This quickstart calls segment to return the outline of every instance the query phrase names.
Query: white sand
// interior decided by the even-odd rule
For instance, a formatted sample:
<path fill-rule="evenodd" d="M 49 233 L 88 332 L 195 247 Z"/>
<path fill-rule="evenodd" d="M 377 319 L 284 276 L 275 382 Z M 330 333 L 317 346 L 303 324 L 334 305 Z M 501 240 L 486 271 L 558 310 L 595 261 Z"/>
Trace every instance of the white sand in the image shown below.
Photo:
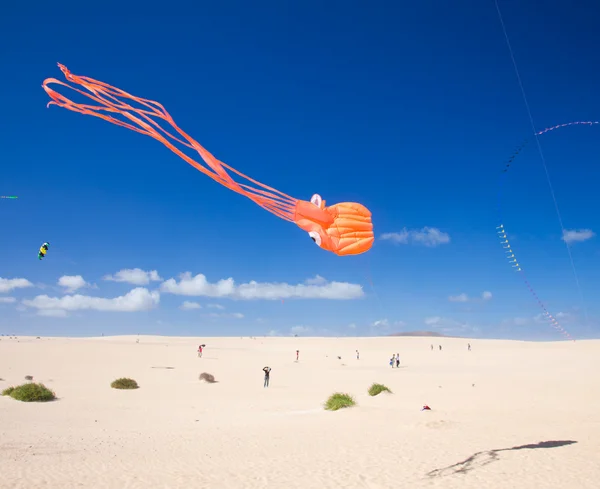
<path fill-rule="evenodd" d="M 59 400 L 49 403 L 23 403 L 7 397 L 0 398 L 0 488 L 111 488 L 309 489 L 344 488 L 474 488 L 597 489 L 600 485 L 600 341 L 541 343 L 471 340 L 473 351 L 467 352 L 467 339 L 432 339 L 436 349 L 431 352 L 429 338 L 202 338 L 139 337 L 131 336 L 87 339 L 1 337 L 0 348 L 0 389 L 23 383 L 25 374 L 55 390 Z M 322 409 L 323 401 L 335 390 L 355 394 L 357 407 L 328 413 Z M 109 388 L 112 380 L 125 375 L 139 381 L 139 390 L 121 391 Z M 370 398 L 365 391 L 373 381 L 387 384 L 395 393 Z M 393 352 L 401 352 L 402 369 L 391 369 L 387 363 Z M 263 388 L 262 366 L 272 366 L 271 388 Z M 214 374 L 219 383 L 207 385 L 197 379 L 203 371 Z M 510 448 L 552 441 L 560 442 L 557 447 Z M 207 344 L 203 359 L 197 358 L 196 347 L 201 342 Z M 300 349 L 300 361 L 295 363 L 295 350 Z M 433 411 L 419 410 L 427 403 Z M 354 352 L 358 347 L 361 357 L 357 361 Z"/>

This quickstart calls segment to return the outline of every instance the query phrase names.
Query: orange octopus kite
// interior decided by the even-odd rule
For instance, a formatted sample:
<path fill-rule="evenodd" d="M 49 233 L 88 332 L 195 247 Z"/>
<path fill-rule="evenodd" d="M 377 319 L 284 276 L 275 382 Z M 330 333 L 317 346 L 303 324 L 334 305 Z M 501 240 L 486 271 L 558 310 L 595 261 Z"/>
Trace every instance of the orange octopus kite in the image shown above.
<path fill-rule="evenodd" d="M 252 179 L 217 159 L 197 142 L 178 127 L 173 119 L 160 103 L 137 97 L 105 83 L 86 77 L 82 77 L 72 74 L 65 66 L 58 64 L 66 79 L 88 90 L 91 94 L 53 78 L 45 79 L 42 86 L 52 100 L 47 106 L 54 104 L 72 111 L 101 118 L 112 123 L 155 138 L 195 168 L 226 187 L 250 199 L 260 206 L 283 219 L 295 223 L 308 234 L 317 245 L 340 256 L 361 254 L 369 250 L 374 242 L 373 228 L 370 211 L 361 204 L 348 202 L 341 203 L 326 207 L 325 202 L 317 193 L 308 201 L 298 200 Z M 48 86 L 53 83 L 68 87 L 100 104 L 90 105 L 75 103 Z M 198 152 L 208 167 L 202 165 L 186 155 L 171 143 L 168 138 Z M 152 117 L 162 119 L 171 125 L 185 141 L 163 129 Z M 244 178 L 259 188 L 235 182 L 227 170 Z M 136 125 L 117 119 L 105 113 L 120 114 Z M 128 99 L 137 102 L 145 108 L 135 108 L 124 101 Z"/>

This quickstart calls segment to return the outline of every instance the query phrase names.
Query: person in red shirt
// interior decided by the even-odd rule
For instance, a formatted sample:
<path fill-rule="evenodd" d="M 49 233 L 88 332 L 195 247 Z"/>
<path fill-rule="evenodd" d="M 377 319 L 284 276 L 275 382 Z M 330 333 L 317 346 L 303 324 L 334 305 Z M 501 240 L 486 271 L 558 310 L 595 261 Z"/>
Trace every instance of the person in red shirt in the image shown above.
<path fill-rule="evenodd" d="M 198 357 L 202 358 L 203 349 L 201 344 L 198 349 Z"/>
<path fill-rule="evenodd" d="M 299 359 L 299 350 L 296 350 L 296 361 L 300 360 Z"/>

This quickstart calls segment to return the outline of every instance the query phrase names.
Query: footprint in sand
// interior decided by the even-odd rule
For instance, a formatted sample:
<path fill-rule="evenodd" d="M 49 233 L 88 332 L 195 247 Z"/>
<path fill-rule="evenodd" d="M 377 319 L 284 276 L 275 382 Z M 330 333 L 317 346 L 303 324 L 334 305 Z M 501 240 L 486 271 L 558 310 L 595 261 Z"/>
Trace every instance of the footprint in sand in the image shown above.
<path fill-rule="evenodd" d="M 449 429 L 454 427 L 457 423 L 452 421 L 440 420 L 436 421 L 432 421 L 425 424 L 426 427 L 433 429 Z"/>

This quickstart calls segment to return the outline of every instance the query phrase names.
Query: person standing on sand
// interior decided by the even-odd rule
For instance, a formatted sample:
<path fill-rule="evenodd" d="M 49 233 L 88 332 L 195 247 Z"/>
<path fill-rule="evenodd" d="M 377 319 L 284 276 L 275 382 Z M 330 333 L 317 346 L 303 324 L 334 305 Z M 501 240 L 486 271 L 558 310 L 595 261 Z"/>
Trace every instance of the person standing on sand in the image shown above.
<path fill-rule="evenodd" d="M 356 350 L 356 359 L 359 360 L 359 352 L 360 351 Z"/>
<path fill-rule="evenodd" d="M 431 346 L 431 351 L 433 351 L 434 347 L 432 343 Z"/>
<path fill-rule="evenodd" d="M 439 351 L 442 351 L 442 347 L 443 346 L 439 345 Z"/>
<path fill-rule="evenodd" d="M 262 369 L 264 373 L 264 387 L 269 387 L 270 375 L 271 368 L 267 366 Z"/>
<path fill-rule="evenodd" d="M 395 355 L 393 354 L 390 360 L 390 362 L 389 362 L 391 367 L 394 368 L 395 359 Z"/>
<path fill-rule="evenodd" d="M 471 351 L 471 346 L 469 342 L 468 345 L 468 351 Z"/>
<path fill-rule="evenodd" d="M 399 368 L 400 362 L 399 353 L 397 353 L 396 356 L 396 368 Z"/>
<path fill-rule="evenodd" d="M 296 350 L 296 361 L 299 361 L 299 350 Z"/>
<path fill-rule="evenodd" d="M 201 358 L 203 353 L 203 349 L 201 344 L 198 349 L 198 357 Z"/>

